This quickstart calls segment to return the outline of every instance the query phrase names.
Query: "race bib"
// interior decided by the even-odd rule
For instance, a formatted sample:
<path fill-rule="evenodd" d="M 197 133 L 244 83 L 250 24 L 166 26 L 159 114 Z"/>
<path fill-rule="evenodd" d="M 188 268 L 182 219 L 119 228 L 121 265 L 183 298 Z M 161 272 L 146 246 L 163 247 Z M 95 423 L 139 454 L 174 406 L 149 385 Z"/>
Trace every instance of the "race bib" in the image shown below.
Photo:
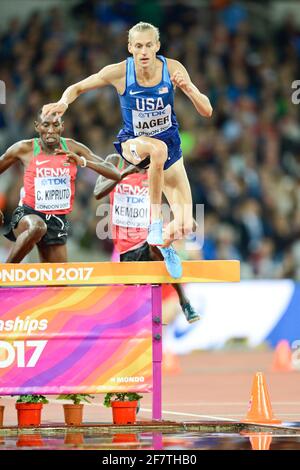
<path fill-rule="evenodd" d="M 128 195 L 115 193 L 114 198 L 112 217 L 112 221 L 114 225 L 125 227 L 138 228 L 147 228 L 150 223 L 150 199 L 148 195 Z"/>
<path fill-rule="evenodd" d="M 164 109 L 151 111 L 143 111 L 133 110 L 132 113 L 133 128 L 135 136 L 142 136 L 140 135 L 152 136 L 164 132 L 172 126 L 171 115 L 171 106 L 169 103 Z"/>
<path fill-rule="evenodd" d="M 40 211 L 45 211 L 64 210 L 70 208 L 71 193 L 70 176 L 68 175 L 57 177 L 35 177 L 35 210 Z"/>

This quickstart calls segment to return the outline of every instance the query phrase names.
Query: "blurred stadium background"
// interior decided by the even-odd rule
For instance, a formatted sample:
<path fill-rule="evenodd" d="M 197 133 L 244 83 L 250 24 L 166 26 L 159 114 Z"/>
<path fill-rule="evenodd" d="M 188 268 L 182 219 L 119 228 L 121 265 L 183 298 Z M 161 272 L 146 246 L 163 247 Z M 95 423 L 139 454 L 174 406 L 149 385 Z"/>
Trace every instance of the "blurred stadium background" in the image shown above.
<path fill-rule="evenodd" d="M 297 282 L 300 278 L 300 147 L 299 105 L 292 103 L 292 83 L 300 77 L 300 10 L 298 1 L 234 1 L 226 0 L 166 1 L 42 0 L 1 0 L 0 33 L 0 79 L 6 83 L 7 103 L 0 106 L 0 153 L 15 141 L 34 136 L 33 122 L 37 111 L 43 104 L 57 100 L 66 87 L 97 71 L 107 64 L 123 60 L 127 55 L 127 31 L 137 21 L 149 21 L 161 29 L 161 54 L 181 61 L 187 68 L 192 79 L 201 91 L 210 97 L 214 110 L 212 119 L 200 118 L 184 94 L 177 91 L 175 106 L 180 125 L 185 163 L 192 188 L 194 204 L 205 204 L 205 241 L 203 249 L 195 241 L 193 250 L 182 249 L 182 256 L 207 259 L 240 259 L 243 282 L 224 291 L 218 286 L 187 287 L 193 304 L 203 313 L 203 322 L 188 326 L 180 316 L 169 331 L 170 345 L 180 354 L 194 349 L 224 346 L 232 338 L 245 338 L 251 347 L 267 340 L 273 345 L 282 337 L 291 341 L 300 337 L 300 287 Z M 85 94 L 73 104 L 65 115 L 65 135 L 81 141 L 103 158 L 114 150 L 113 141 L 120 126 L 120 115 L 117 95 L 112 88 Z M 112 249 L 111 241 L 100 241 L 96 236 L 98 202 L 91 196 L 97 174 L 82 170 L 77 183 L 77 195 L 71 219 L 72 231 L 69 243 L 69 261 L 109 260 Z M 18 202 L 23 170 L 15 165 L 0 178 L 0 205 L 7 221 Z M 0 255 L 3 261 L 9 249 L 9 243 L 2 237 Z"/>

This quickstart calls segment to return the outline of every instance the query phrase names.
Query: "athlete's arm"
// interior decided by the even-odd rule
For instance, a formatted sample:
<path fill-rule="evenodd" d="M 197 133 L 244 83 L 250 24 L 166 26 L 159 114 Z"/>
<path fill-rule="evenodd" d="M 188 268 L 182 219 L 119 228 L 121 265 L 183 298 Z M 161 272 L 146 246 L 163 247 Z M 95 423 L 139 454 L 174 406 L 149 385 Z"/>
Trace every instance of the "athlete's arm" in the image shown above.
<path fill-rule="evenodd" d="M 113 181 L 110 179 L 105 178 L 101 175 L 100 175 L 97 180 L 95 185 L 94 192 L 93 192 L 96 199 L 99 200 L 103 198 L 109 194 L 116 186 L 118 183 L 117 181 Z M 120 156 L 116 154 L 112 154 L 114 155 L 109 155 L 105 160 L 105 162 L 108 162 L 113 165 L 117 168 L 118 167 L 121 160 Z"/>
<path fill-rule="evenodd" d="M 87 147 L 83 144 L 76 141 L 72 139 L 66 139 L 70 151 L 69 153 L 62 150 L 57 151 L 56 154 L 65 154 L 69 159 L 74 161 L 77 165 L 89 168 L 100 174 L 107 178 L 111 179 L 117 182 L 121 180 L 121 175 L 117 168 L 109 162 L 105 162 L 103 159 L 96 155 Z"/>
<path fill-rule="evenodd" d="M 183 65 L 179 62 L 172 59 L 167 59 L 168 67 L 172 83 L 183 91 L 192 102 L 199 114 L 205 117 L 210 117 L 212 114 L 212 107 L 209 100 L 207 96 L 201 93 L 198 89 L 192 82 L 187 71 Z"/>
<path fill-rule="evenodd" d="M 110 179 L 104 178 L 103 176 L 99 176 L 96 182 L 94 190 L 94 195 L 97 200 L 101 199 L 108 195 L 116 186 L 118 183 L 117 181 L 113 181 Z M 116 167 L 119 167 L 122 160 L 124 161 L 120 155 L 116 154 L 112 154 L 107 157 L 104 161 L 110 163 Z M 128 165 L 120 174 L 122 179 L 132 173 L 137 172 L 137 167 L 133 165 Z"/>
<path fill-rule="evenodd" d="M 0 174 L 4 172 L 5 170 L 18 161 L 19 161 L 21 156 L 29 151 L 31 146 L 31 142 L 29 141 L 19 141 L 7 149 L 5 153 L 0 156 Z M 4 222 L 4 216 L 1 210 L 0 212 L 0 224 L 1 226 Z"/>
<path fill-rule="evenodd" d="M 62 116 L 65 112 L 70 104 L 81 94 L 91 90 L 104 87 L 108 85 L 112 85 L 116 87 L 118 91 L 121 84 L 122 78 L 124 78 L 126 71 L 126 61 L 120 63 L 108 65 L 102 69 L 97 73 L 90 76 L 85 79 L 70 86 L 65 90 L 61 98 L 58 102 L 44 105 L 41 113 L 46 116 L 55 113 L 59 116 Z"/>
<path fill-rule="evenodd" d="M 31 141 L 20 141 L 10 146 L 6 151 L 0 158 L 0 174 L 2 173 L 8 168 L 19 160 L 21 156 L 29 151 L 31 146 Z"/>

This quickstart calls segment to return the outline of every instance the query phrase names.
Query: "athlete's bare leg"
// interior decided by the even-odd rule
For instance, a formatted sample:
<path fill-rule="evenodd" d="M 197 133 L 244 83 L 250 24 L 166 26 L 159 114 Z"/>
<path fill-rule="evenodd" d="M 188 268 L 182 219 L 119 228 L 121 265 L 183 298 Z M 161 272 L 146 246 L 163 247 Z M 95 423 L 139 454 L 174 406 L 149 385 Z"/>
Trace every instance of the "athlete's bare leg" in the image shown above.
<path fill-rule="evenodd" d="M 65 243 L 64 245 L 60 244 L 55 244 L 57 245 L 40 245 L 39 244 L 38 249 L 40 260 L 43 263 L 62 263 L 67 262 L 67 246 Z"/>
<path fill-rule="evenodd" d="M 193 228 L 192 201 L 192 197 L 189 183 L 184 166 L 182 158 L 175 163 L 167 170 L 163 171 L 163 167 L 168 155 L 166 144 L 160 140 L 144 136 L 128 140 L 122 144 L 123 153 L 125 158 L 132 163 L 136 165 L 141 161 L 150 156 L 150 166 L 148 172 L 152 219 L 156 220 L 161 217 L 161 207 L 162 187 L 167 198 L 174 216 L 173 221 L 165 228 L 165 237 L 166 245 L 171 243 L 172 240 L 179 238 L 192 232 Z"/>
<path fill-rule="evenodd" d="M 17 228 L 13 230 L 16 238 L 16 241 L 10 254 L 6 262 L 9 263 L 20 263 L 27 254 L 28 254 L 47 232 L 47 226 L 43 220 L 37 215 L 31 214 L 23 217 L 18 224 Z"/>
<path fill-rule="evenodd" d="M 169 168 L 164 171 L 164 183 L 163 190 L 174 216 L 173 220 L 170 222 L 164 230 L 164 239 L 165 243 L 164 246 L 167 246 L 175 239 L 181 238 L 191 233 L 194 226 L 192 202 L 192 198 L 190 186 L 183 163 L 183 159 L 181 158 Z"/>
<path fill-rule="evenodd" d="M 149 137 L 143 136 L 128 140 L 122 144 L 123 155 L 128 161 L 136 165 L 146 158 L 150 156 L 150 166 L 148 171 L 149 187 L 151 207 L 151 216 L 152 220 L 157 220 L 161 218 L 161 206 L 162 192 L 164 173 L 163 168 L 168 156 L 168 152 L 167 145 L 162 141 Z"/>
<path fill-rule="evenodd" d="M 161 246 L 165 244 L 162 234 L 161 207 L 162 185 L 164 184 L 166 195 L 174 216 L 174 220 L 172 223 L 176 229 L 176 234 L 179 230 L 182 234 L 190 233 L 193 227 L 192 212 L 192 199 L 189 184 L 182 161 L 182 159 L 177 162 L 166 171 L 162 170 L 168 157 L 168 150 L 166 144 L 160 140 L 147 137 L 139 137 L 134 139 L 130 139 L 122 144 L 123 156 L 131 163 L 136 165 L 146 158 L 150 156 L 149 181 L 149 185 L 151 209 L 151 222 L 147 239 L 149 245 Z M 164 249 L 163 254 L 167 269 L 170 275 L 174 278 L 180 278 L 182 275 L 182 266 L 179 258 L 175 251 L 171 247 Z M 166 237 L 168 243 L 170 239 L 170 227 L 168 227 Z"/>

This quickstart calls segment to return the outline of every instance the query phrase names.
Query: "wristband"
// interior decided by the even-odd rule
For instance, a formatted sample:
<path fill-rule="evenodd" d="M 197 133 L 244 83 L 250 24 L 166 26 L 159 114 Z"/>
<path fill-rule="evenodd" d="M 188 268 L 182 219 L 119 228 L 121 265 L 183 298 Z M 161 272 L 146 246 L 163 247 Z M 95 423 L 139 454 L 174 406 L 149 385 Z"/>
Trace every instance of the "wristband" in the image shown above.
<path fill-rule="evenodd" d="M 80 166 L 83 168 L 87 166 L 87 161 L 85 157 L 81 156 L 80 157 L 81 161 L 82 159 L 83 164 Z"/>

